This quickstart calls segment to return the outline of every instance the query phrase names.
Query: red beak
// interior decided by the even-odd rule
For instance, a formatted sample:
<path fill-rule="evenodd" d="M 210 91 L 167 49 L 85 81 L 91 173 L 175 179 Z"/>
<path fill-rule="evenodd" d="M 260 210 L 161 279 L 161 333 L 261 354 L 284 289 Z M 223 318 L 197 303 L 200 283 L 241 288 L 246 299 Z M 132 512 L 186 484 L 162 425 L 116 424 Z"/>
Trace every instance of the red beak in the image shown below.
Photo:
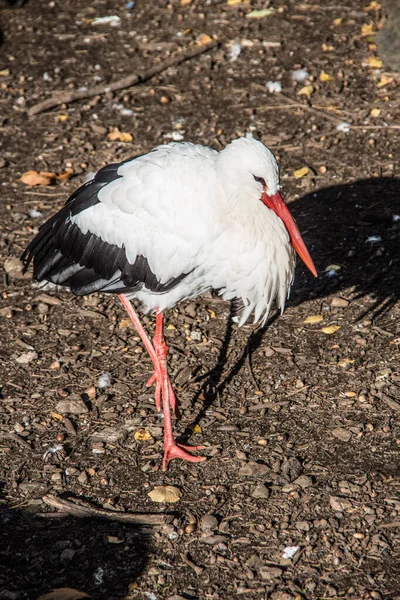
<path fill-rule="evenodd" d="M 262 194 L 261 200 L 267 207 L 274 211 L 277 216 L 282 220 L 289 234 L 292 245 L 302 260 L 314 276 L 317 277 L 317 272 L 311 257 L 300 234 L 299 230 L 286 205 L 280 193 L 278 192 L 271 196 L 265 193 Z"/>

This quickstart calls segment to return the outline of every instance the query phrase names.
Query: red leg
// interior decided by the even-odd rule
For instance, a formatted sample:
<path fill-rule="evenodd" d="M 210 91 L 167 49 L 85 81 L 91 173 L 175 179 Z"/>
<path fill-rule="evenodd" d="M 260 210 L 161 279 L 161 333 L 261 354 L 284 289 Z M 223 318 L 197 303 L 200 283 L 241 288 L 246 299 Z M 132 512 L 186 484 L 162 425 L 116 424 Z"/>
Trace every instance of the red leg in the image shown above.
<path fill-rule="evenodd" d="M 156 339 L 155 344 L 160 368 L 162 383 L 163 412 L 164 414 L 164 454 L 162 467 L 165 472 L 168 466 L 169 461 L 178 458 L 192 462 L 201 462 L 207 459 L 205 457 L 193 456 L 184 450 L 195 450 L 203 448 L 205 446 L 195 446 L 191 447 L 182 445 L 176 443 L 173 437 L 170 407 L 171 405 L 171 391 L 173 395 L 172 387 L 169 378 L 167 368 L 167 362 L 166 358 L 168 353 L 168 349 L 163 336 L 163 316 L 161 312 L 157 312 L 156 321 Z"/>
<path fill-rule="evenodd" d="M 156 381 L 156 390 L 155 395 L 156 407 L 158 411 L 161 411 L 161 376 L 159 372 L 159 364 L 157 354 L 153 345 L 141 323 L 131 303 L 124 294 L 119 294 L 119 297 L 122 303 L 133 323 L 142 340 L 144 345 L 152 360 L 154 368 L 154 373 L 147 383 L 147 387 L 151 385 Z"/>

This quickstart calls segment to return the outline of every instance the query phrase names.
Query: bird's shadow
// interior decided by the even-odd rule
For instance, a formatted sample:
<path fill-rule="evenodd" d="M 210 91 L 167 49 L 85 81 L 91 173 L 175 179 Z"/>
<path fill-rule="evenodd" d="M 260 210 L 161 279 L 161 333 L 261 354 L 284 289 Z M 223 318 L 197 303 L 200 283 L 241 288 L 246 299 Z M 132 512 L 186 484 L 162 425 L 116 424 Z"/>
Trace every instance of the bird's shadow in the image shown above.
<path fill-rule="evenodd" d="M 366 317 L 373 319 L 384 318 L 389 309 L 400 298 L 400 254 L 399 249 L 400 227 L 400 179 L 393 177 L 379 177 L 318 189 L 300 198 L 288 206 L 297 223 L 319 273 L 318 279 L 314 278 L 299 261 L 295 282 L 288 305 L 296 306 L 310 299 L 323 298 L 333 294 L 351 296 L 353 301 L 364 299 L 362 303 L 366 308 L 361 309 L 358 316 L 360 320 Z M 257 328 L 250 336 L 239 357 L 226 375 L 222 376 L 225 369 L 233 331 L 232 317 L 233 309 L 226 325 L 225 334 L 216 365 L 202 379 L 202 386 L 195 395 L 194 403 L 203 395 L 205 399 L 201 409 L 182 435 L 181 440 L 187 440 L 208 409 L 246 362 L 248 353 L 256 352 L 261 344 L 266 329 Z M 277 311 L 266 326 L 278 317 Z"/>
<path fill-rule="evenodd" d="M 151 538 L 151 530 L 118 522 L 93 518 L 80 518 L 69 516 L 62 518 L 43 518 L 34 514 L 39 505 L 32 504 L 26 508 L 13 508 L 3 505 L 0 512 L 0 597 L 18 600 L 33 600 L 53 589 L 72 588 L 86 593 L 93 599 L 119 600 L 127 595 L 132 584 L 146 566 Z"/>

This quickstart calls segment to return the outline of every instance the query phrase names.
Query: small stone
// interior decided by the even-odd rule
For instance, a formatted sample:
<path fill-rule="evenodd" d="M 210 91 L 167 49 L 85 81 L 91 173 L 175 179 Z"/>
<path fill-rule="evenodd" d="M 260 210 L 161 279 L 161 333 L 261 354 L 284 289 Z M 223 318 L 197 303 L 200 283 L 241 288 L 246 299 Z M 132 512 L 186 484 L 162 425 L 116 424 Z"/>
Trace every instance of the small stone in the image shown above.
<path fill-rule="evenodd" d="M 303 489 L 305 489 L 312 486 L 313 484 L 312 479 L 306 475 L 302 475 L 293 481 L 294 484 L 299 486 Z"/>
<path fill-rule="evenodd" d="M 281 576 L 282 572 L 282 569 L 277 567 L 266 566 L 262 566 L 260 569 L 260 574 L 262 579 L 268 580 L 272 580 L 277 578 Z"/>
<path fill-rule="evenodd" d="M 57 472 L 56 472 L 51 475 L 51 481 L 56 482 L 58 482 L 62 480 L 62 476 L 61 473 Z"/>
<path fill-rule="evenodd" d="M 265 485 L 260 482 L 258 482 L 255 486 L 253 490 L 251 495 L 253 498 L 262 499 L 268 499 L 268 498 L 270 494 L 269 490 Z"/>
<path fill-rule="evenodd" d="M 259 477 L 267 474 L 271 469 L 266 465 L 252 461 L 250 461 L 239 469 L 239 476 L 246 477 Z"/>
<path fill-rule="evenodd" d="M 33 350 L 21 354 L 18 358 L 17 356 L 16 361 L 19 364 L 23 365 L 31 363 L 32 361 L 37 359 L 38 358 L 38 354 Z"/>
<path fill-rule="evenodd" d="M 330 505 L 333 510 L 337 512 L 342 512 L 347 510 L 351 508 L 352 506 L 351 502 L 348 499 L 334 496 L 330 496 Z"/>
<path fill-rule="evenodd" d="M 331 302 L 331 306 L 335 308 L 346 308 L 350 303 L 349 301 L 343 298 L 338 297 L 334 297 Z"/>
<path fill-rule="evenodd" d="M 69 399 L 60 400 L 56 406 L 56 410 L 61 413 L 82 414 L 87 414 L 89 411 L 88 407 L 85 404 L 80 398 L 67 398 Z"/>
<path fill-rule="evenodd" d="M 206 514 L 201 517 L 199 525 L 201 530 L 204 532 L 209 532 L 215 530 L 218 526 L 218 522 L 217 518 L 213 515 L 209 514 Z"/>
<path fill-rule="evenodd" d="M 344 428 L 339 427 L 332 430 L 332 434 L 335 438 L 339 439 L 344 442 L 348 442 L 351 438 L 352 437 L 352 433 L 348 430 Z"/>
<path fill-rule="evenodd" d="M 22 433 L 24 431 L 24 427 L 23 425 L 19 423 L 15 423 L 14 428 L 17 433 Z"/>
<path fill-rule="evenodd" d="M 78 482 L 83 485 L 87 484 L 88 480 L 88 476 L 86 472 L 84 470 L 83 473 L 82 471 L 78 477 Z"/>

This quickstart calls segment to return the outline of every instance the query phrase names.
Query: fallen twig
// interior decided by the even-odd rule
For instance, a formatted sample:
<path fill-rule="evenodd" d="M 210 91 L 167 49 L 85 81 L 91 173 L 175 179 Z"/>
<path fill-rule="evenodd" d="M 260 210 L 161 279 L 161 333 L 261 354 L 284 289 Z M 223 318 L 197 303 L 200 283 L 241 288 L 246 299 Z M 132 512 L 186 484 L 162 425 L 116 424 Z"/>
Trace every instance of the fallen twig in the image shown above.
<path fill-rule="evenodd" d="M 41 499 L 48 505 L 58 509 L 61 513 L 55 516 L 63 516 L 72 515 L 81 518 L 94 517 L 134 524 L 139 525 L 157 526 L 166 524 L 168 520 L 168 516 L 163 514 L 130 513 L 126 512 L 110 511 L 96 508 L 86 504 L 77 503 L 65 500 L 52 495 L 46 495 Z M 39 516 L 48 516 L 48 513 L 43 513 Z"/>
<path fill-rule="evenodd" d="M 23 448 L 30 451 L 32 450 L 31 444 L 21 437 L 16 433 L 1 433 L 0 435 L 0 439 L 8 439 L 16 443 L 22 447 Z"/>
<path fill-rule="evenodd" d="M 107 85 L 100 85 L 82 90 L 70 92 L 59 92 L 50 98 L 36 104 L 29 108 L 27 112 L 31 116 L 35 115 L 62 104 L 67 104 L 76 101 L 131 87 L 146 81 L 170 67 L 177 65 L 187 60 L 195 57 L 217 46 L 219 41 L 211 40 L 211 41 L 194 45 L 182 51 L 176 53 L 170 56 L 166 59 L 154 65 L 141 73 L 130 75 Z"/>

